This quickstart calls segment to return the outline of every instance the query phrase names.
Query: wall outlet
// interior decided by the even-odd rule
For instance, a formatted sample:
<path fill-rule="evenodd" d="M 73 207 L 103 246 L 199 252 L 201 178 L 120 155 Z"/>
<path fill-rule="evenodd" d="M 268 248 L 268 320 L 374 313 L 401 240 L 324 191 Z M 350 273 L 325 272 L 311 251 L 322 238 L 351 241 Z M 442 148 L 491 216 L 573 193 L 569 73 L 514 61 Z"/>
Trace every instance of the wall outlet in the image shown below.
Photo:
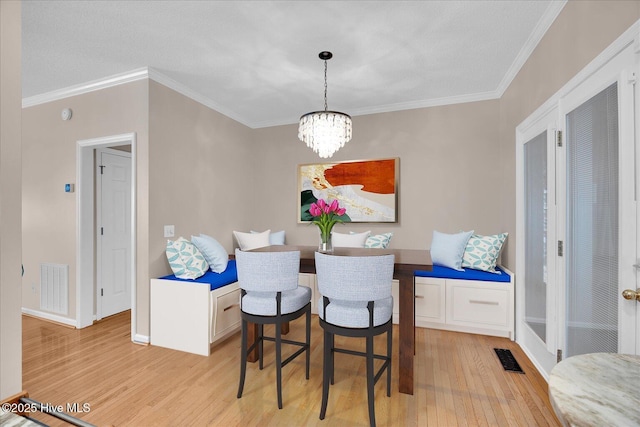
<path fill-rule="evenodd" d="M 175 229 L 174 225 L 165 225 L 164 228 L 164 237 L 166 238 L 175 236 Z"/>

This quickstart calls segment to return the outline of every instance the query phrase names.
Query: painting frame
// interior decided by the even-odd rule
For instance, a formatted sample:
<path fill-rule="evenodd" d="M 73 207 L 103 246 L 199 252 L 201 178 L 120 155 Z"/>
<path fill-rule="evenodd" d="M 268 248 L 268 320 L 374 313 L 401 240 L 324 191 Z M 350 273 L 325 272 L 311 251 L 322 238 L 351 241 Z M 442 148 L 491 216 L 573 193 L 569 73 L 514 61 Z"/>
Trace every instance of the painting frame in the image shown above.
<path fill-rule="evenodd" d="M 312 219 L 308 211 L 310 204 L 320 198 L 327 200 L 337 199 L 342 207 L 347 209 L 346 214 L 348 218 L 345 222 L 362 223 L 398 223 L 399 219 L 398 213 L 400 157 L 371 159 L 299 164 L 297 168 L 297 223 L 309 223 Z"/>

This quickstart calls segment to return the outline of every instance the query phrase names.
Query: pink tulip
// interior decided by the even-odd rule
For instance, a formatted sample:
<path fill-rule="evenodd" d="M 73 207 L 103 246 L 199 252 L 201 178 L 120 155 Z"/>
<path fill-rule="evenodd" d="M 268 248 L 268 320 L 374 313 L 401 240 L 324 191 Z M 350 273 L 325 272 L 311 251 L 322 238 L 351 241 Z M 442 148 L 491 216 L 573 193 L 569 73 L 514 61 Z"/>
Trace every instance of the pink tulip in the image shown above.
<path fill-rule="evenodd" d="M 317 202 L 318 207 L 323 211 L 326 205 L 326 201 L 325 203 L 324 199 L 319 199 Z"/>
<path fill-rule="evenodd" d="M 330 207 L 330 211 L 332 212 L 336 212 L 339 207 L 339 204 L 337 199 L 334 199 L 331 203 Z"/>
<path fill-rule="evenodd" d="M 324 213 L 329 214 L 330 212 L 330 206 L 325 204 L 322 210 L 323 210 Z"/>
<path fill-rule="evenodd" d="M 336 212 L 337 215 L 340 216 L 344 215 L 346 213 L 346 209 L 344 208 L 339 208 Z"/>
<path fill-rule="evenodd" d="M 321 210 L 320 209 L 316 203 L 312 203 L 309 209 L 310 214 L 313 216 L 318 216 L 321 214 Z"/>

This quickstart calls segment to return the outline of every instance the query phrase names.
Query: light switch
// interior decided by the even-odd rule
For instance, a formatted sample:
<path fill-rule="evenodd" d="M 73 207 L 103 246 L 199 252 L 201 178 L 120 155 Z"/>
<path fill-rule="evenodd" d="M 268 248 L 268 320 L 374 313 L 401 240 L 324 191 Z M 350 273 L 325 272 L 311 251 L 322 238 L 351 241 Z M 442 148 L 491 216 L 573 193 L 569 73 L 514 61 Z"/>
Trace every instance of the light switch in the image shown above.
<path fill-rule="evenodd" d="M 164 228 L 164 236 L 165 238 L 170 237 L 174 237 L 175 233 L 175 230 L 174 225 L 165 225 Z"/>

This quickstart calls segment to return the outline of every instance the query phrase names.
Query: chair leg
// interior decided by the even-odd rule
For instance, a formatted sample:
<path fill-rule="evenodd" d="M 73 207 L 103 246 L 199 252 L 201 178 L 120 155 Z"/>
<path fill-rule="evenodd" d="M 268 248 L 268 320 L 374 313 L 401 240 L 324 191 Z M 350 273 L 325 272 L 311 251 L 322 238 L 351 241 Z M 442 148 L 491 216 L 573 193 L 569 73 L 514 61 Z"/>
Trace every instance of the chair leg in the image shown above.
<path fill-rule="evenodd" d="M 388 360 L 387 371 L 387 396 L 390 397 L 391 395 L 391 381 L 392 359 L 392 353 L 393 331 L 393 326 L 391 325 L 387 332 L 387 356 Z"/>
<path fill-rule="evenodd" d="M 258 339 L 259 365 L 259 369 L 262 370 L 263 368 L 263 347 L 264 339 L 263 341 L 264 331 L 264 326 L 263 324 L 259 324 L 258 329 Z"/>
<path fill-rule="evenodd" d="M 275 330 L 276 338 L 275 342 L 276 358 L 276 368 L 277 384 L 277 388 L 278 408 L 281 409 L 283 408 L 282 399 L 282 368 L 281 345 L 281 329 L 279 323 L 275 325 Z"/>
<path fill-rule="evenodd" d="M 322 420 L 325 418 L 328 400 L 329 388 L 329 383 L 332 376 L 330 361 L 332 351 L 331 344 L 331 340 L 332 334 L 324 330 L 323 366 L 323 391 L 321 409 L 319 418 Z"/>
<path fill-rule="evenodd" d="M 331 384 L 332 386 L 335 382 L 335 335 L 331 333 L 330 342 L 330 362 L 331 380 Z"/>
<path fill-rule="evenodd" d="M 375 427 L 376 424 L 375 419 L 374 396 L 374 368 L 373 345 L 373 336 L 366 336 L 366 360 L 367 382 L 368 406 L 370 423 L 371 427 Z"/>
<path fill-rule="evenodd" d="M 241 354 L 240 377 L 237 398 L 241 398 L 242 396 L 245 379 L 246 372 L 247 352 L 247 322 L 244 320 L 242 320 L 241 333 Z"/>
<path fill-rule="evenodd" d="M 310 340 L 311 318 L 311 312 L 310 307 L 306 313 L 306 378 L 308 381 L 310 374 Z"/>

